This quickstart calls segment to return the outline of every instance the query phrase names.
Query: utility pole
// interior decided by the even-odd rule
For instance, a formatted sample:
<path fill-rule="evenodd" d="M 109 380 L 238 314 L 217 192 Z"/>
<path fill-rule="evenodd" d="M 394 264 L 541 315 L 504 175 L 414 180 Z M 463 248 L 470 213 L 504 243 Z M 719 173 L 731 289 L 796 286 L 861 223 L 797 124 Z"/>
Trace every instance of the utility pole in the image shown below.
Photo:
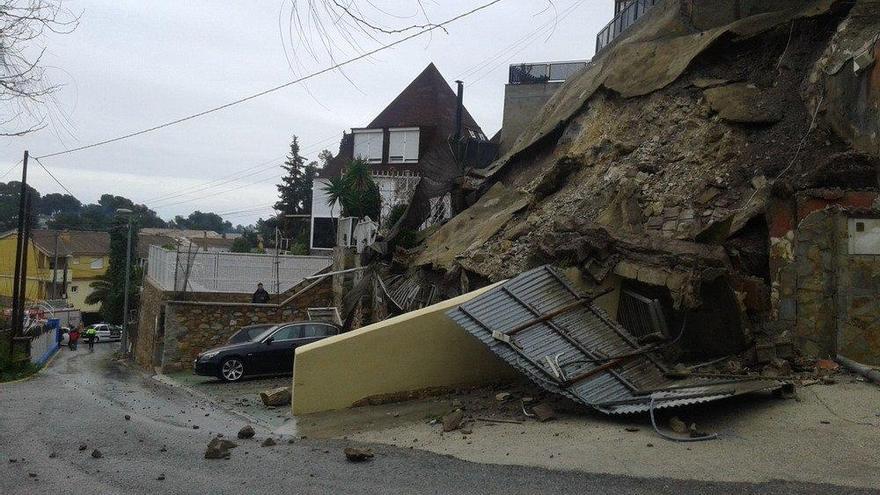
<path fill-rule="evenodd" d="M 15 332 L 17 337 L 23 336 L 24 331 L 23 322 L 25 311 L 27 280 L 28 246 L 30 235 L 30 220 L 31 222 L 30 214 L 32 197 L 29 191 L 26 191 L 25 196 L 24 226 L 23 235 L 20 235 L 22 242 L 20 277 L 19 294 L 18 300 L 19 308 L 19 318 L 16 323 L 17 327 Z"/>
<path fill-rule="evenodd" d="M 59 292 L 57 286 L 57 279 L 58 257 L 58 248 L 59 234 L 57 229 L 54 234 L 54 243 L 53 264 L 52 287 L 52 294 L 51 299 L 60 298 Z"/>
<path fill-rule="evenodd" d="M 117 209 L 117 214 L 124 214 L 128 216 L 127 236 L 125 270 L 124 293 L 123 318 L 121 341 L 122 354 L 126 355 L 128 351 L 128 306 L 129 302 L 131 251 L 132 227 L 132 219 L 133 211 L 126 209 Z"/>
<path fill-rule="evenodd" d="M 10 361 L 13 357 L 13 351 L 14 339 L 21 326 L 21 322 L 23 315 L 20 307 L 23 302 L 19 300 L 19 287 L 22 282 L 21 278 L 22 250 L 26 246 L 23 242 L 23 236 L 25 220 L 27 181 L 28 151 L 24 151 L 22 175 L 19 200 L 18 225 L 16 244 L 16 253 L 12 293 L 13 298 L 12 317 L 12 326 L 9 337 L 9 355 Z"/>

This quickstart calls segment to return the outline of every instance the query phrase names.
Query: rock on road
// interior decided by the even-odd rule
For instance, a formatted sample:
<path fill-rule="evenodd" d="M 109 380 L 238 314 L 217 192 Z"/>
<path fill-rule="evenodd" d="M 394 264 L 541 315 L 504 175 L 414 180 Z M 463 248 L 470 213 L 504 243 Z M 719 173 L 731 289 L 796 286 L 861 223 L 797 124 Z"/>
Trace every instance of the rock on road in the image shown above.
<path fill-rule="evenodd" d="M 598 494 L 804 493 L 829 494 L 873 493 L 849 488 L 776 482 L 767 484 L 716 483 L 662 479 L 647 479 L 464 462 L 450 457 L 378 445 L 353 445 L 349 442 L 297 439 L 292 443 L 276 436 L 277 446 L 260 447 L 270 432 L 259 430 L 252 440 L 239 440 L 234 437 L 245 420 L 178 389 L 168 387 L 112 360 L 111 344 L 101 344 L 93 354 L 82 348 L 74 353 L 66 349 L 38 376 L 20 383 L 0 384 L 0 494 L 45 494 L 270 493 L 409 493 Z M 228 460 L 205 460 L 205 446 L 219 433 L 239 444 Z M 348 463 L 342 450 L 349 446 L 371 448 L 376 457 L 364 463 Z M 97 458 L 91 454 L 97 449 L 102 455 Z"/>

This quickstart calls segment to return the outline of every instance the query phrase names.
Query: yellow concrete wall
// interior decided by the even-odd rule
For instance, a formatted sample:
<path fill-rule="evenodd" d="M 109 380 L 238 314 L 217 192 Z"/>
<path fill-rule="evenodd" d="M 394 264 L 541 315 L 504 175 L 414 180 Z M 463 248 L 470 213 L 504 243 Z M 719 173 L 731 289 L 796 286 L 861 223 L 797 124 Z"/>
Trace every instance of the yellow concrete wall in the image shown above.
<path fill-rule="evenodd" d="M 10 235 L 0 239 L 0 296 L 12 297 L 12 289 L 14 278 L 15 256 L 17 239 L 17 235 Z M 43 284 L 40 283 L 46 271 L 39 268 L 39 254 L 32 242 L 28 244 L 26 295 L 27 299 L 32 300 L 41 299 L 45 297 Z"/>
<path fill-rule="evenodd" d="M 447 310 L 465 302 L 488 290 L 492 286 L 341 335 L 329 338 L 297 349 L 294 364 L 292 412 L 296 415 L 347 408 L 359 400 L 370 396 L 419 390 L 431 387 L 485 384 L 519 377 L 516 372 L 476 339 L 444 315 Z"/>

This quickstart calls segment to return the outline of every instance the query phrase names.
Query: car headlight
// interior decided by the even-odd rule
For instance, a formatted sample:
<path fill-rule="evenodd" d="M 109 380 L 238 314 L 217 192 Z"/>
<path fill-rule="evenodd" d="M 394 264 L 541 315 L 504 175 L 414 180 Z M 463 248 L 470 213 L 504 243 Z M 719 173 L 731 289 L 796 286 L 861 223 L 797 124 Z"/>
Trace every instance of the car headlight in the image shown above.
<path fill-rule="evenodd" d="M 212 352 L 207 352 L 200 355 L 200 359 L 210 359 L 218 355 L 220 351 L 210 351 Z"/>

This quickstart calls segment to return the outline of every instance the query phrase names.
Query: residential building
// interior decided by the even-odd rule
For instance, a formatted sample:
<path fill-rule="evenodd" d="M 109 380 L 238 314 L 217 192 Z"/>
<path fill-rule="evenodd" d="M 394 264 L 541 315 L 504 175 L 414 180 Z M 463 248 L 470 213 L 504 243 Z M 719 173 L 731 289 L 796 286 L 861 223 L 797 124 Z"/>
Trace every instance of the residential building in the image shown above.
<path fill-rule="evenodd" d="M 570 61 L 564 62 L 521 63 L 509 65 L 509 80 L 505 88 L 502 128 L 500 132 L 499 153 L 503 154 L 511 148 L 518 137 L 528 125 L 539 113 L 542 108 L 564 83 L 570 77 L 587 67 L 590 61 Z"/>
<path fill-rule="evenodd" d="M 106 272 L 109 264 L 110 239 L 108 233 L 92 231 L 64 231 L 40 229 L 32 231 L 28 249 L 25 293 L 27 300 L 66 299 L 69 305 L 80 310 L 85 314 L 98 312 L 101 306 L 85 304 L 85 299 L 92 291 L 90 284 Z M 0 235 L 0 297 L 11 298 L 13 285 L 17 235 L 16 230 Z"/>
<path fill-rule="evenodd" d="M 369 164 L 374 179 L 381 191 L 382 211 L 378 222 L 383 223 L 395 205 L 409 203 L 418 187 L 424 187 L 432 210 L 447 218 L 453 212 L 449 191 L 454 178 L 459 177 L 465 166 L 492 161 L 495 148 L 488 140 L 482 130 L 461 102 L 463 97 L 461 83 L 457 95 L 432 62 L 419 74 L 396 98 L 365 127 L 356 127 L 343 135 L 338 154 L 320 173 L 313 186 L 311 229 L 311 249 L 329 249 L 336 245 L 336 220 L 340 217 L 340 206 L 331 207 L 324 189 L 328 183 L 328 179 L 340 175 L 355 158 L 360 158 Z M 457 153 L 455 149 L 466 149 L 466 154 Z"/>

